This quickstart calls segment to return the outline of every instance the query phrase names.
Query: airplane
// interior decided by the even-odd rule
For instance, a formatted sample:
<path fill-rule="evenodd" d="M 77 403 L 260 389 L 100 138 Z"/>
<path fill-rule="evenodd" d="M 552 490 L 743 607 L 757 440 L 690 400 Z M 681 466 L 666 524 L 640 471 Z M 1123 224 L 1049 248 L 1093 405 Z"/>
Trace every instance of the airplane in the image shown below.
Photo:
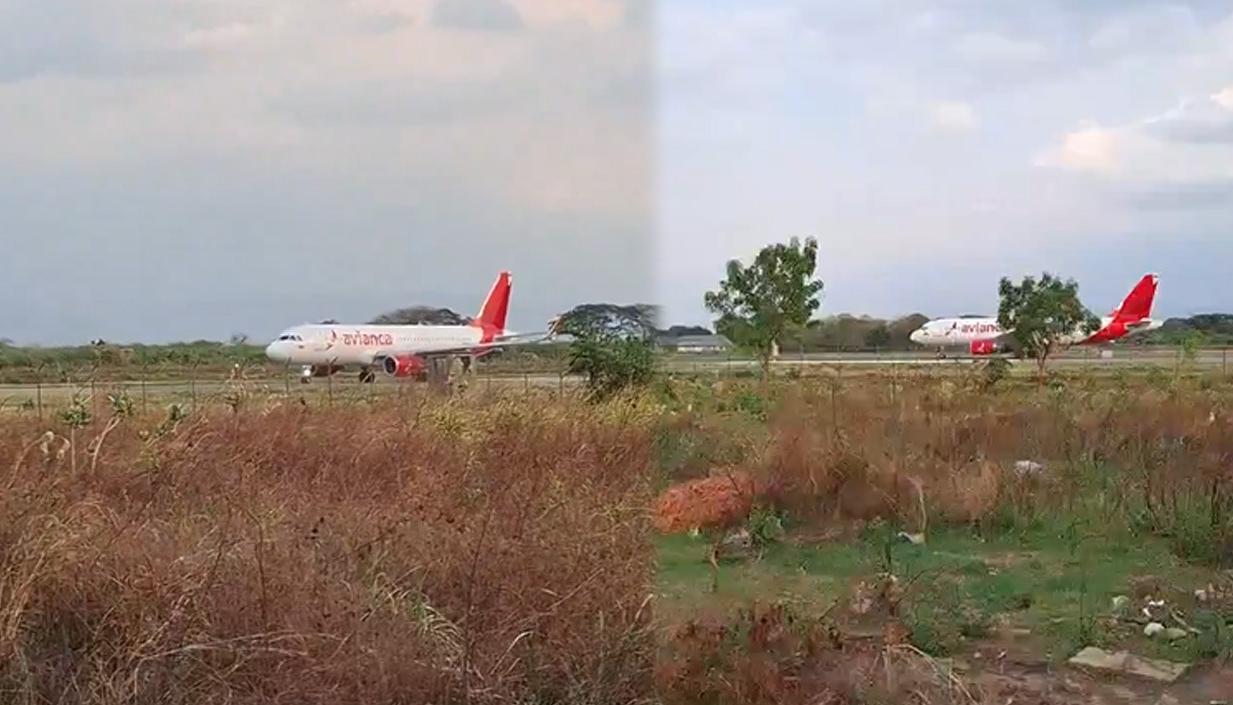
<path fill-rule="evenodd" d="M 512 282 L 510 272 L 502 271 L 483 303 L 478 317 L 464 325 L 343 325 L 332 323 L 299 325 L 283 331 L 266 349 L 266 356 L 273 361 L 303 366 L 301 381 L 307 383 L 311 377 L 329 377 L 349 366 L 358 366 L 360 382 L 373 382 L 375 377 L 374 367 L 395 378 L 426 379 L 429 366 L 433 360 L 457 356 L 469 361 L 499 348 L 543 342 L 556 334 L 555 320 L 548 332 L 543 334 L 519 334 L 505 329 Z"/>
<path fill-rule="evenodd" d="M 938 348 L 940 356 L 944 356 L 943 349 L 966 347 L 972 356 L 985 356 L 1013 350 L 1016 346 L 1011 331 L 1003 330 L 995 317 L 961 317 L 930 320 L 909 335 L 910 341 L 925 346 Z M 1103 344 L 1132 335 L 1160 328 L 1164 322 L 1150 318 L 1159 278 L 1156 274 L 1145 274 L 1120 305 L 1107 316 L 1100 319 L 1100 327 L 1094 332 L 1088 333 L 1081 328 L 1062 338 L 1062 346 Z"/>

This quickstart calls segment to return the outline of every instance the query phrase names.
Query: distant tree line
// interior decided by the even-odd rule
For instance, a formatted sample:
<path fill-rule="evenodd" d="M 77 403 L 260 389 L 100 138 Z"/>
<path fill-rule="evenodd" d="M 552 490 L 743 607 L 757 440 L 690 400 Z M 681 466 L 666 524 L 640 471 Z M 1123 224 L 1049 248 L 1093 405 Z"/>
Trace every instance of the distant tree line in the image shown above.
<path fill-rule="evenodd" d="M 0 366 L 17 367 L 113 365 L 154 366 L 226 365 L 264 361 L 263 342 L 252 343 L 246 335 L 234 334 L 229 343 L 203 340 L 157 345 L 117 345 L 101 340 L 89 345 L 46 347 L 17 345 L 12 340 L 0 337 Z M 784 334 L 780 342 L 782 354 L 831 350 L 912 350 L 909 334 L 929 319 L 924 314 L 914 313 L 894 320 L 846 314 L 818 318 Z M 637 331 L 637 335 L 659 340 L 713 334 L 710 328 L 693 325 L 658 327 L 656 308 L 643 304 L 623 305 L 598 303 L 578 306 L 563 316 L 580 327 L 625 335 Z M 1123 345 L 1163 345 L 1174 346 L 1198 343 L 1213 346 L 1233 346 L 1233 314 L 1214 313 L 1167 319 L 1160 329 L 1129 338 Z M 373 319 L 373 323 L 459 325 L 471 319 L 446 308 L 415 306 L 390 311 Z"/>
<path fill-rule="evenodd" d="M 1197 335 L 1204 345 L 1220 346 L 1233 345 L 1233 314 L 1211 313 L 1182 318 L 1168 318 L 1160 328 L 1137 337 L 1134 342 L 1149 345 L 1180 345 Z"/>
<path fill-rule="evenodd" d="M 780 345 L 783 352 L 809 352 L 827 350 L 860 350 L 867 349 L 890 350 L 907 350 L 914 347 L 908 336 L 928 320 L 926 315 L 915 313 L 910 315 L 890 320 L 872 317 L 843 314 L 813 320 L 793 336 L 786 336 Z"/>

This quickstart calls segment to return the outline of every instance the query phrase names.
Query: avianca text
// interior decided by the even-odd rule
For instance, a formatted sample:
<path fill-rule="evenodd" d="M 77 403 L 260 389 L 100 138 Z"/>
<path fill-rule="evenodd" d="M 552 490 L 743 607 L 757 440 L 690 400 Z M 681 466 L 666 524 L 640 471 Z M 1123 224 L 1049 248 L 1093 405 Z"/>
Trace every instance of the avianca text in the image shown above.
<path fill-rule="evenodd" d="M 344 346 L 389 346 L 393 345 L 394 341 L 393 335 L 386 333 L 369 333 L 356 332 L 352 333 L 331 333 L 331 342 L 341 339 Z"/>

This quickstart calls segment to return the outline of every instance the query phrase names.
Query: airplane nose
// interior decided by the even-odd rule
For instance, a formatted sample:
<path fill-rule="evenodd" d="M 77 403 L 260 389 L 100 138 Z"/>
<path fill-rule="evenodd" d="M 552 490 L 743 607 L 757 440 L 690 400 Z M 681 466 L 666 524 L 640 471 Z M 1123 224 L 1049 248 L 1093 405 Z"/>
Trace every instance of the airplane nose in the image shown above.
<path fill-rule="evenodd" d="M 276 341 L 269 344 L 265 350 L 267 356 L 270 360 L 278 362 L 284 362 L 288 360 L 289 356 L 283 346 Z"/>
<path fill-rule="evenodd" d="M 912 332 L 909 336 L 910 341 L 918 344 L 922 343 L 923 335 L 923 331 L 918 329 Z"/>

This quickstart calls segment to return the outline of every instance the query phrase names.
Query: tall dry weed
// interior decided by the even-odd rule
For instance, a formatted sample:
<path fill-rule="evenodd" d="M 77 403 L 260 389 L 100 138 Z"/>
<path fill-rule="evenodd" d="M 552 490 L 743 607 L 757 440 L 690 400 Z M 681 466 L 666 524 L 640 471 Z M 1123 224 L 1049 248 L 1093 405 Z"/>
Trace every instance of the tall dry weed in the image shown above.
<path fill-rule="evenodd" d="M 913 377 L 852 381 L 836 392 L 836 381 L 797 380 L 770 416 L 767 446 L 751 471 L 777 504 L 789 510 L 797 521 L 885 518 L 920 527 L 919 495 L 939 523 L 982 524 L 999 515 L 1034 521 L 1095 502 L 1106 520 L 1141 525 L 1144 520 L 1165 535 L 1198 531 L 1193 525 L 1200 513 L 1209 531 L 1233 533 L 1233 421 L 1226 412 L 1233 390 L 1216 388 L 1159 390 L 1147 385 L 1136 387 L 1091 383 L 1054 390 L 1020 389 L 1012 386 L 994 391 L 919 374 Z"/>
<path fill-rule="evenodd" d="M 650 410 L 623 401 L 604 408 L 556 400 L 536 407 L 493 399 L 487 402 L 423 401 L 403 410 L 352 407 L 318 410 L 289 405 L 196 417 L 155 434 L 152 420 L 126 420 L 110 429 L 90 472 L 71 473 L 68 460 L 27 449 L 45 430 L 32 420 L 0 426 L 0 467 L 11 470 L 10 488 L 0 499 L 0 691 L 5 702 L 118 703 L 215 702 L 379 703 L 492 703 L 540 701 L 635 702 L 648 695 L 651 651 L 647 590 L 653 565 L 646 508 L 650 500 Z M 96 435 L 104 429 L 99 421 L 82 432 Z"/>

